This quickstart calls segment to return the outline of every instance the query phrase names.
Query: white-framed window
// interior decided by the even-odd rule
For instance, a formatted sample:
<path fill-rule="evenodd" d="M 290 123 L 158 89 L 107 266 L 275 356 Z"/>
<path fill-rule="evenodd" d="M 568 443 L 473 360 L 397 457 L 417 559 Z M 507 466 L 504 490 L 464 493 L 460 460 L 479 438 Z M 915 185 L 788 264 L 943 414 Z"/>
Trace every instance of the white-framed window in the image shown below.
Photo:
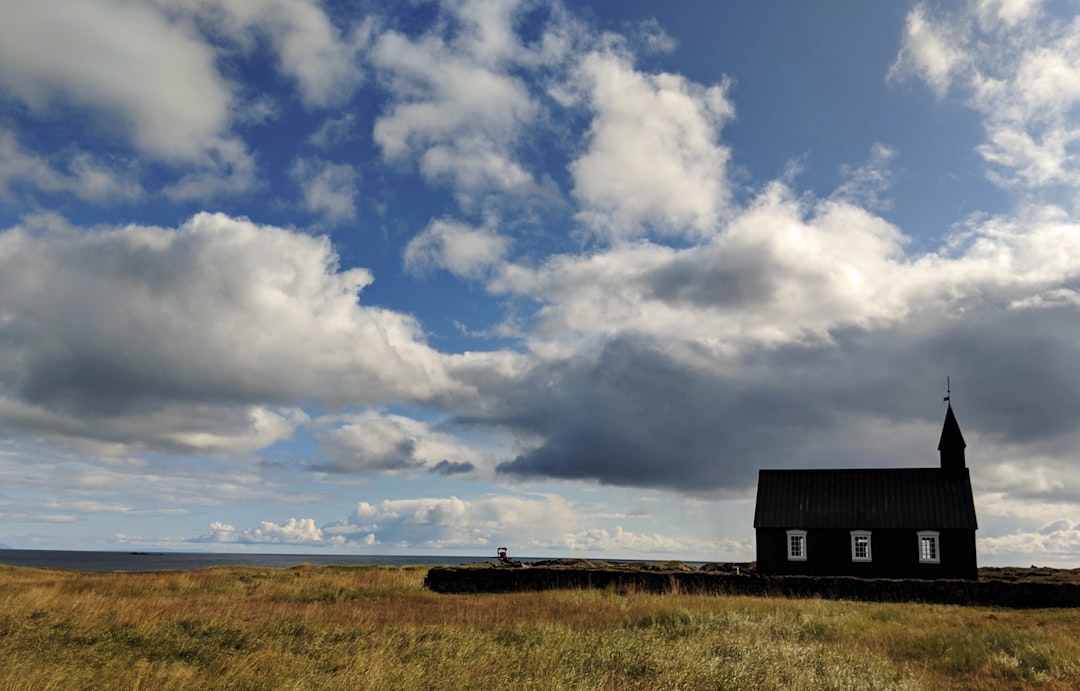
<path fill-rule="evenodd" d="M 852 561 L 863 562 L 867 562 L 872 561 L 871 536 L 871 531 L 851 531 L 851 545 Z"/>
<path fill-rule="evenodd" d="M 940 563 L 940 556 L 939 533 L 935 531 L 920 531 L 918 534 L 918 551 L 920 563 Z"/>
<path fill-rule="evenodd" d="M 807 553 L 806 530 L 787 530 L 787 550 L 788 560 L 795 561 L 805 561 L 807 558 Z"/>

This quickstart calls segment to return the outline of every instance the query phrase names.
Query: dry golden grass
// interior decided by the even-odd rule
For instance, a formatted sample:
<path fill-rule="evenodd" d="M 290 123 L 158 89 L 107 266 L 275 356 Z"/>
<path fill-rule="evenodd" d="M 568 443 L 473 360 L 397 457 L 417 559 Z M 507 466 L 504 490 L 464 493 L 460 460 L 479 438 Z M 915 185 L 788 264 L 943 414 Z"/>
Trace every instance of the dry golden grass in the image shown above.
<path fill-rule="evenodd" d="M 289 569 L 228 568 L 176 573 L 104 574 L 0 567 L 0 689 L 132 688 L 137 689 L 452 689 L 477 687 L 543 689 L 938 689 L 1080 688 L 1080 614 L 1075 610 L 998 610 L 910 604 L 884 604 L 602 591 L 557 591 L 503 595 L 438 595 L 423 589 L 424 568 L 302 566 Z"/>

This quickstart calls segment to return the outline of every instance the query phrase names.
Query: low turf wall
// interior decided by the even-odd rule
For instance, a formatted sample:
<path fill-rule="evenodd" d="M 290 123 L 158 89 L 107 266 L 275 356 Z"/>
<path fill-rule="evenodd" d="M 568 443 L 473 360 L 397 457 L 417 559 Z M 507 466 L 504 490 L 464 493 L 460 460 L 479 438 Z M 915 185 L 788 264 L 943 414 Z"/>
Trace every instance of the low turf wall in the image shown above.
<path fill-rule="evenodd" d="M 572 569 L 541 567 L 506 568 L 462 567 L 432 567 L 428 573 L 424 584 L 431 590 L 442 593 L 498 593 L 555 589 L 607 588 L 630 592 L 666 593 L 670 592 L 835 599 L 890 602 L 916 602 L 1020 608 L 1080 607 L 1080 585 L 1058 583 L 943 580 L 864 579 L 848 577 L 734 575 L 703 572 L 633 572 L 595 569 Z"/>

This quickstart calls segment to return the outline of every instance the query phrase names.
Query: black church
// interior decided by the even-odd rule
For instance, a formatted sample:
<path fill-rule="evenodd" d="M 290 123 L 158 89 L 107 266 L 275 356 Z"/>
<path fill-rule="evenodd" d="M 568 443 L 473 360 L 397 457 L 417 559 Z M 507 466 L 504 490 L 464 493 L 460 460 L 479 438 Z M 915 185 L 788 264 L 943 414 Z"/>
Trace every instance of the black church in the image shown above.
<path fill-rule="evenodd" d="M 760 470 L 754 524 L 757 546 L 758 573 L 784 575 L 852 576 L 880 578 L 977 578 L 975 539 L 977 525 L 970 476 L 965 460 L 965 443 L 950 402 L 939 441 L 940 467 L 918 468 L 857 469 Z"/>

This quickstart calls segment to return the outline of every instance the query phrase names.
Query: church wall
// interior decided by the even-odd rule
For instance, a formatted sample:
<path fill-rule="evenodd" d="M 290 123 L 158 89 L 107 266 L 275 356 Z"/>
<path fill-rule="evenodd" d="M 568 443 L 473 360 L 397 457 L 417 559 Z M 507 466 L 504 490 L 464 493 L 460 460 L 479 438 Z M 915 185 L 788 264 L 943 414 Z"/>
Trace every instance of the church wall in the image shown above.
<path fill-rule="evenodd" d="M 807 559 L 803 561 L 787 560 L 787 529 L 757 528 L 757 560 L 759 573 L 781 575 L 850 576 L 869 578 L 977 578 L 976 568 L 974 530 L 940 531 L 941 564 L 923 564 L 918 561 L 917 530 L 873 530 L 871 546 L 872 562 L 856 562 L 851 560 L 851 538 L 849 529 L 816 529 L 807 531 Z"/>

